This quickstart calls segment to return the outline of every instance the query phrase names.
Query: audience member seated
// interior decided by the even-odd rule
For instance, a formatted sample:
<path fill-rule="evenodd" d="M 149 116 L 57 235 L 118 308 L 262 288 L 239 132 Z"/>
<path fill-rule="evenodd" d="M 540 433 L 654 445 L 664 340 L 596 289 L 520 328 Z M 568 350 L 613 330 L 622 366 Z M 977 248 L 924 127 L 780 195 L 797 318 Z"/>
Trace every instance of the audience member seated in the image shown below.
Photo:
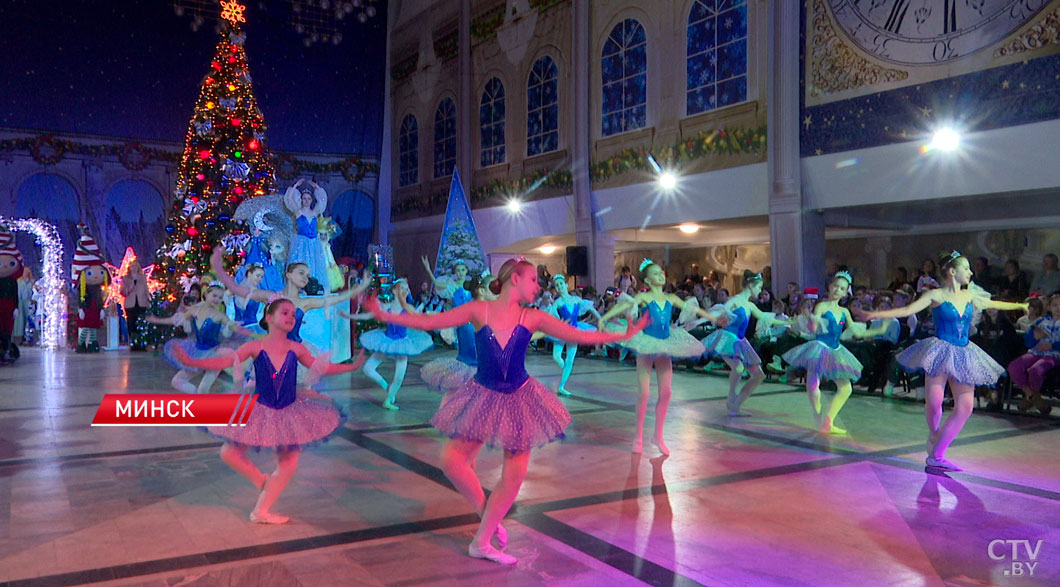
<path fill-rule="evenodd" d="M 1026 273 L 1022 271 L 1017 260 L 1013 259 L 1009 259 L 1005 263 L 1002 275 L 997 281 L 998 294 L 1000 298 L 1007 300 L 1017 300 L 1026 298 L 1030 292 L 1030 284 L 1028 279 Z"/>
<path fill-rule="evenodd" d="M 1048 298 L 1049 302 L 1048 313 L 1035 320 L 1025 335 L 1024 339 L 1028 352 L 1009 362 L 1007 370 L 1014 386 L 1022 390 L 1024 398 L 1019 405 L 1019 412 L 1024 413 L 1034 408 L 1044 415 L 1048 415 L 1053 407 L 1040 395 L 1047 374 L 1060 365 L 1060 295 L 1054 294 Z"/>
<path fill-rule="evenodd" d="M 1043 270 L 1036 275 L 1030 285 L 1030 291 L 1046 296 L 1060 291 L 1060 268 L 1058 268 L 1058 260 L 1057 255 L 1050 253 L 1043 256 Z"/>

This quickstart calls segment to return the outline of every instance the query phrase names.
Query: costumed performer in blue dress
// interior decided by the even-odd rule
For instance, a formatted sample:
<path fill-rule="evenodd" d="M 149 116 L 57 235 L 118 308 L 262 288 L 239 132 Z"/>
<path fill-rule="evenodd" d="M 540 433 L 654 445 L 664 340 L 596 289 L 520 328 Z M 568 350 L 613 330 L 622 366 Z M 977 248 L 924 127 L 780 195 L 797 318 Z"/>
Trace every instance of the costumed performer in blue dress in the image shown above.
<path fill-rule="evenodd" d="M 661 267 L 649 259 L 644 259 L 640 266 L 641 282 L 648 287 L 648 291 L 638 293 L 630 300 L 622 299 L 600 319 L 599 328 L 604 329 L 609 320 L 624 313 L 644 307 L 645 316 L 650 316 L 651 324 L 641 332 L 627 340 L 623 345 L 636 354 L 639 395 L 637 406 L 637 418 L 636 437 L 632 444 L 632 451 L 639 454 L 643 449 L 644 424 L 651 387 L 651 372 L 654 365 L 658 386 L 658 396 L 655 413 L 655 432 L 651 440 L 662 454 L 669 455 L 669 450 L 664 440 L 664 424 L 672 392 L 672 358 L 688 358 L 700 356 L 704 351 L 703 345 L 683 329 L 671 327 L 673 308 L 685 309 L 686 303 L 675 295 L 664 293 L 662 289 L 666 282 L 666 275 Z M 696 314 L 709 320 L 721 320 L 725 319 L 712 316 L 696 306 Z"/>
<path fill-rule="evenodd" d="M 906 370 L 924 372 L 926 380 L 925 414 L 929 430 L 926 463 L 928 467 L 951 471 L 961 471 L 960 467 L 945 458 L 945 452 L 960 432 L 973 410 L 975 386 L 993 386 L 1006 370 L 968 338 L 974 315 L 985 309 L 1027 311 L 1028 304 L 993 301 L 989 294 L 973 283 L 969 260 L 956 251 L 940 255 L 938 265 L 942 284 L 940 288 L 925 291 L 917 300 L 905 307 L 867 313 L 868 319 L 905 317 L 919 312 L 930 306 L 937 336 L 918 341 L 896 357 L 898 361 Z M 947 382 L 954 399 L 954 409 L 941 425 L 942 407 Z"/>
<path fill-rule="evenodd" d="M 253 359 L 254 375 L 253 385 L 257 400 L 245 426 L 210 426 L 205 431 L 225 441 L 220 453 L 222 461 L 261 490 L 256 505 L 249 515 L 250 522 L 267 524 L 284 524 L 290 518 L 271 512 L 271 508 L 294 474 L 302 450 L 327 439 L 338 430 L 346 418 L 330 398 L 309 388 L 322 375 L 343 373 L 357 370 L 364 361 L 363 352 L 353 364 L 331 364 L 327 353 L 315 358 L 305 346 L 292 340 L 287 336 L 296 324 L 296 306 L 286 298 L 279 298 L 268 305 L 260 325 L 268 332 L 264 338 L 248 342 L 235 351 L 229 349 L 224 357 L 194 358 L 188 355 L 182 346 L 175 349 L 176 358 L 189 368 L 220 370 L 234 365 L 238 369 L 244 360 Z M 272 474 L 264 474 L 246 455 L 247 448 L 276 451 L 278 463 Z M 297 380 L 298 363 L 309 368 L 310 381 L 303 380 L 300 387 Z"/>
<path fill-rule="evenodd" d="M 433 347 L 433 338 L 425 331 L 408 329 L 398 324 L 388 324 L 383 328 L 377 329 L 362 333 L 359 338 L 361 346 L 372 353 L 364 366 L 363 373 L 378 384 L 387 394 L 382 406 L 390 410 L 399 410 L 398 406 L 394 403 L 406 373 L 409 357 L 419 355 Z M 418 313 L 407 301 L 408 292 L 407 281 L 403 278 L 395 281 L 393 287 L 393 300 L 385 305 L 388 311 L 399 313 Z M 378 373 L 377 369 L 384 359 L 389 357 L 395 360 L 395 370 L 393 380 L 389 383 Z"/>
<path fill-rule="evenodd" d="M 750 343 L 745 339 L 750 316 L 754 316 L 759 321 L 771 321 L 750 299 L 757 299 L 763 287 L 763 277 L 761 273 L 755 274 L 745 270 L 742 291 L 731 297 L 723 304 L 718 304 L 709 309 L 709 313 L 713 316 L 725 315 L 728 324 L 702 339 L 706 350 L 705 355 L 720 357 L 730 368 L 729 383 L 729 394 L 726 404 L 729 416 L 736 417 L 750 416 L 753 414 L 741 409 L 744 403 L 766 377 L 761 367 L 761 360 Z M 737 394 L 737 389 L 745 371 L 749 373 L 749 377 Z M 774 323 L 788 323 L 784 321 L 774 321 Z"/>
<path fill-rule="evenodd" d="M 205 291 L 203 300 L 190 307 L 183 313 L 178 313 L 168 319 L 149 315 L 144 317 L 146 321 L 157 324 L 166 324 L 183 327 L 192 337 L 181 339 L 170 339 L 163 347 L 163 358 L 178 369 L 170 384 L 179 391 L 187 393 L 207 393 L 219 374 L 218 370 L 204 370 L 191 368 L 178 361 L 176 353 L 179 349 L 188 355 L 198 358 L 217 356 L 220 352 L 222 331 L 226 328 L 245 337 L 253 337 L 255 333 L 230 320 L 224 310 L 224 288 L 219 284 L 211 284 Z M 202 377 L 198 386 L 193 385 L 190 380 L 196 373 L 202 373 Z M 221 368 L 231 366 L 230 361 Z"/>
<path fill-rule="evenodd" d="M 431 330 L 457 326 L 469 322 L 476 326 L 477 374 L 459 390 L 447 396 L 431 422 L 438 430 L 449 438 L 442 451 L 441 465 L 448 479 L 472 505 L 482 519 L 468 550 L 469 556 L 491 560 L 504 564 L 516 564 L 517 558 L 502 552 L 507 543 L 507 533 L 500 523 L 511 507 L 525 478 L 532 448 L 563 437 L 571 416 L 552 391 L 525 371 L 525 355 L 532 333 L 538 330 L 562 340 L 591 345 L 626 339 L 640 332 L 647 323 L 647 316 L 624 333 L 591 332 L 575 329 L 538 310 L 522 307 L 534 301 L 539 289 L 535 267 L 523 259 L 504 262 L 490 288 L 499 298 L 493 301 L 473 301 L 449 311 L 436 314 L 394 314 L 381 310 L 377 298 L 370 298 L 365 305 L 380 321 L 423 330 Z M 484 444 L 504 448 L 504 463 L 500 481 L 487 499 L 472 464 Z M 500 550 L 490 543 L 496 533 Z"/>
<path fill-rule="evenodd" d="M 288 258 L 290 263 L 300 262 L 308 265 L 310 277 L 314 277 L 325 292 L 329 290 L 328 261 L 324 248 L 328 245 L 320 240 L 318 234 L 318 218 L 325 211 L 327 203 L 327 192 L 317 184 L 310 180 L 308 185 L 303 186 L 305 179 L 301 179 L 284 193 L 284 204 L 294 217 L 295 231 Z"/>
<path fill-rule="evenodd" d="M 553 285 L 556 291 L 556 296 L 549 308 L 549 313 L 573 327 L 585 330 L 597 330 L 593 326 L 580 322 L 579 317 L 591 313 L 599 321 L 602 317 L 595 308 L 593 302 L 571 294 L 565 276 L 561 274 L 554 274 L 552 278 Z M 562 341 L 550 337 L 553 344 L 553 358 L 562 371 L 557 391 L 559 395 L 567 396 L 571 395 L 565 386 L 571 375 L 575 358 L 578 350 L 578 344 L 566 344 Z M 566 348 L 566 358 L 562 356 Z"/>
<path fill-rule="evenodd" d="M 828 289 L 828 296 L 816 304 L 808 324 L 810 332 L 816 338 L 791 349 L 782 356 L 783 360 L 793 366 L 807 369 L 806 387 L 814 417 L 816 428 L 823 433 L 844 434 L 848 431 L 835 425 L 836 417 L 852 393 L 852 382 L 860 378 L 863 367 L 850 351 L 839 343 L 844 331 L 851 332 L 858 338 L 871 338 L 886 331 L 886 325 L 876 330 L 868 330 L 853 320 L 848 309 L 840 306 L 839 302 L 847 296 L 852 280 L 851 274 L 840 270 L 835 275 Z M 836 381 L 837 392 L 826 411 L 822 411 L 820 385 L 822 380 Z"/>
<path fill-rule="evenodd" d="M 458 346 L 458 353 L 455 358 L 449 357 L 434 359 L 420 368 L 420 377 L 428 389 L 434 392 L 448 394 L 461 388 L 469 379 L 473 377 L 477 369 L 477 353 L 474 334 L 474 326 L 470 323 L 458 327 L 457 331 L 465 327 L 471 329 L 472 335 L 467 343 L 461 342 Z M 491 275 L 471 279 L 470 287 L 476 301 L 491 301 L 497 298 L 489 289 L 489 285 L 495 278 Z"/>

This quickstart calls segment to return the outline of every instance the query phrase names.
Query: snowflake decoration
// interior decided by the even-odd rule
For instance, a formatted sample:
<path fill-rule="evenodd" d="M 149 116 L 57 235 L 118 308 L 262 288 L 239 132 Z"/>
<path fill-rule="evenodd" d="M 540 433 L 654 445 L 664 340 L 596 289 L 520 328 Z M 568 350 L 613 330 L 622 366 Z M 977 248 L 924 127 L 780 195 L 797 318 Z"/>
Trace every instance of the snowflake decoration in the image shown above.
<path fill-rule="evenodd" d="M 221 17 L 235 26 L 240 22 L 246 22 L 246 19 L 243 13 L 246 7 L 239 4 L 237 0 L 232 0 L 228 2 L 222 0 L 221 2 L 222 10 Z"/>
<path fill-rule="evenodd" d="M 190 201 L 186 202 L 182 210 L 186 217 L 204 213 L 207 207 L 207 202 L 200 200 L 196 202 Z"/>
<path fill-rule="evenodd" d="M 244 233 L 242 234 L 229 234 L 222 237 L 221 241 L 227 252 L 241 251 L 245 249 L 251 238 L 249 234 Z"/>

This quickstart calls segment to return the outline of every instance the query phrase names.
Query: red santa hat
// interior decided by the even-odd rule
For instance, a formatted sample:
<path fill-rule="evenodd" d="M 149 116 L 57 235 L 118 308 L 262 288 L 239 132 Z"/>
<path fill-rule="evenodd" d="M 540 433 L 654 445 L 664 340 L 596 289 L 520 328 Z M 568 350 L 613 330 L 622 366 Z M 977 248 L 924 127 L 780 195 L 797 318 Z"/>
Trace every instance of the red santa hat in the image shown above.
<path fill-rule="evenodd" d="M 0 226 L 0 255 L 15 257 L 20 265 L 24 263 L 23 257 L 19 250 L 16 247 L 13 234 L 10 231 L 6 226 Z"/>
<path fill-rule="evenodd" d="M 804 289 L 804 298 L 813 299 L 819 299 L 819 288 L 815 287 L 808 287 Z"/>
<path fill-rule="evenodd" d="M 78 224 L 78 228 L 81 234 L 75 250 L 72 267 L 72 279 L 76 283 L 80 276 L 81 272 L 90 267 L 103 267 L 103 261 L 100 248 L 96 242 L 88 233 L 88 227 L 83 224 Z"/>

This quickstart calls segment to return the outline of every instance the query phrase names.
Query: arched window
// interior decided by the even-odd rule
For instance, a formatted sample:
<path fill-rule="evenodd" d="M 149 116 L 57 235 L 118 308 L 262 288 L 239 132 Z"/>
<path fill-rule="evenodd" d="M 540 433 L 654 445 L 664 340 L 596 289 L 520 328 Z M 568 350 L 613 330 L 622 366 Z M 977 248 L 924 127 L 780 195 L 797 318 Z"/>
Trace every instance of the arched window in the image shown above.
<path fill-rule="evenodd" d="M 15 215 L 21 218 L 35 217 L 55 225 L 63 244 L 64 256 L 64 266 L 69 267 L 72 262 L 74 249 L 79 236 L 76 226 L 81 220 L 79 208 L 79 196 L 74 186 L 62 176 L 48 173 L 39 173 L 28 177 L 19 186 L 16 194 Z M 39 256 L 40 250 L 35 244 L 35 237 L 31 234 L 16 232 L 16 244 L 24 256 L 26 265 L 34 271 L 35 275 L 39 274 L 40 262 Z M 99 242 L 100 236 L 93 227 L 92 231 Z"/>
<path fill-rule="evenodd" d="M 418 123 L 414 115 L 408 114 L 403 118 L 399 133 L 399 186 L 412 185 L 418 183 Z"/>
<path fill-rule="evenodd" d="M 646 38 L 644 30 L 640 23 L 634 19 L 626 19 L 613 28 L 604 45 L 602 52 L 602 135 L 607 136 L 646 126 Z"/>
<path fill-rule="evenodd" d="M 729 0 L 724 2 L 712 0 L 696 0 L 693 4 L 688 18 L 687 35 L 687 56 L 686 73 L 687 77 L 686 112 L 690 115 L 745 101 L 747 97 L 747 6 L 745 0 Z"/>
<path fill-rule="evenodd" d="M 483 167 L 504 162 L 505 158 L 505 97 L 504 86 L 498 78 L 494 77 L 488 81 L 482 94 L 480 104 L 481 155 L 480 162 Z"/>
<path fill-rule="evenodd" d="M 527 90 L 527 156 L 532 156 L 558 149 L 558 69 L 552 57 L 544 56 L 534 62 L 528 81 Z"/>
<path fill-rule="evenodd" d="M 449 98 L 445 98 L 439 104 L 435 113 L 434 122 L 434 177 L 438 178 L 451 175 L 455 166 L 456 148 L 456 113 L 453 101 Z"/>
<path fill-rule="evenodd" d="M 108 189 L 104 197 L 103 234 L 96 235 L 108 261 L 118 266 L 123 257 L 126 247 L 131 246 L 145 266 L 154 262 L 156 250 L 162 243 L 166 218 L 164 214 L 162 196 L 152 184 L 140 179 L 125 179 L 117 182 Z"/>
<path fill-rule="evenodd" d="M 335 258 L 350 257 L 363 262 L 367 261 L 367 249 L 373 238 L 376 218 L 375 200 L 366 193 L 355 190 L 346 190 L 336 198 L 332 207 L 332 218 L 341 230 L 340 234 L 336 237 L 330 243 Z"/>

